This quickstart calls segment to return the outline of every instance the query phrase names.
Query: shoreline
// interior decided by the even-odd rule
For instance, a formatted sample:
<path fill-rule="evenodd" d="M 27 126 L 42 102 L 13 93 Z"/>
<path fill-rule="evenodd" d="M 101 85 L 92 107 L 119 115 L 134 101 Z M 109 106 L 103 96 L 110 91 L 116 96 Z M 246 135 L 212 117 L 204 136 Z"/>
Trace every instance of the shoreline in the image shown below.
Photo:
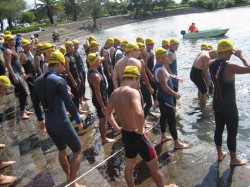
<path fill-rule="evenodd" d="M 59 32 L 61 40 L 62 41 L 54 43 L 57 47 L 64 44 L 66 38 L 72 38 L 70 39 L 80 38 L 86 35 L 93 34 L 101 30 L 104 30 L 112 28 L 119 26 L 138 22 L 161 18 L 174 16 L 181 15 L 196 13 L 210 12 L 211 11 L 206 9 L 200 8 L 188 7 L 186 8 L 170 9 L 158 11 L 153 11 L 150 16 L 139 16 L 135 17 L 130 15 L 121 15 L 101 18 L 96 20 L 97 26 L 97 28 L 89 27 L 91 28 L 85 28 L 89 26 L 87 25 L 92 25 L 94 20 L 90 20 L 78 21 L 64 24 L 60 24 L 46 28 L 43 30 L 45 31 L 33 32 L 39 34 L 39 41 L 43 43 L 48 42 L 49 42 L 53 43 L 52 37 L 52 32 L 55 31 Z M 30 34 L 24 34 L 24 36 L 28 36 Z M 101 29 L 100 26 L 100 22 L 101 24 Z"/>

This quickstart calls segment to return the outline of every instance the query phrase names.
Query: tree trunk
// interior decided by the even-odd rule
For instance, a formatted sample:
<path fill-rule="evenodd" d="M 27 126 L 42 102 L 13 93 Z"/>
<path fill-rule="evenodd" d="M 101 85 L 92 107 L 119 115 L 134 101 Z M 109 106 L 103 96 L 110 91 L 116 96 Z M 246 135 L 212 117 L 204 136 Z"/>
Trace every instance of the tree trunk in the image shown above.
<path fill-rule="evenodd" d="M 10 31 L 12 28 L 13 30 L 12 19 L 11 17 L 8 17 L 8 23 L 9 27 L 8 25 Z"/>
<path fill-rule="evenodd" d="M 96 27 L 96 19 L 93 19 L 94 23 L 93 27 L 94 26 L 95 29 Z"/>
<path fill-rule="evenodd" d="M 3 24 L 3 19 L 0 20 L 1 28 L 0 26 L 1 30 L 0 28 L 1 32 L 3 32 L 4 22 Z"/>
<path fill-rule="evenodd" d="M 51 24 L 54 24 L 53 16 L 52 11 L 48 6 L 47 8 L 47 14 L 49 18 Z"/>

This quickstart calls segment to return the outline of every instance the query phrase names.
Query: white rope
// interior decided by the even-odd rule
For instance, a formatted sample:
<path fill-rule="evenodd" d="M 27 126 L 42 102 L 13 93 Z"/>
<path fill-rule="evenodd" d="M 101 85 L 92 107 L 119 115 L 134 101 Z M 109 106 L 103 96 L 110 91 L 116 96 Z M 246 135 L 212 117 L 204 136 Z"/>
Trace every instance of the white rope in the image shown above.
<path fill-rule="evenodd" d="M 66 185 L 65 187 L 68 187 L 77 181 L 81 178 L 83 177 L 98 167 L 103 164 L 108 160 L 120 152 L 124 149 L 124 147 L 122 148 L 115 153 L 110 156 L 100 163 L 88 171 L 77 178 L 73 181 Z M 153 129 L 155 125 L 154 125 L 145 132 L 149 132 L 152 128 Z"/>

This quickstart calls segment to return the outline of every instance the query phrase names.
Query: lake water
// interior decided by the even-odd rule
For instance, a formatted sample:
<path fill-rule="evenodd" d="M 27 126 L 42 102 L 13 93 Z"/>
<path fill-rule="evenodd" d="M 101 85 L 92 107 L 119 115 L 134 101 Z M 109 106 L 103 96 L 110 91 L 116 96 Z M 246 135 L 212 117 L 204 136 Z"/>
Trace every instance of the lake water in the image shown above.
<path fill-rule="evenodd" d="M 103 31 L 96 35 L 97 39 L 103 43 L 107 37 L 118 37 L 132 41 L 135 41 L 136 36 L 141 36 L 145 38 L 152 37 L 155 42 L 155 48 L 161 46 L 162 39 L 175 37 L 179 38 L 180 44 L 177 53 L 178 73 L 185 81 L 179 86 L 179 92 L 181 95 L 179 110 L 180 115 L 179 124 L 179 131 L 182 135 L 183 139 L 190 142 L 202 140 L 214 145 L 213 141 L 214 127 L 214 118 L 211 106 L 212 99 L 210 98 L 207 104 L 207 108 L 202 112 L 200 110 L 197 98 L 197 89 L 191 81 L 189 77 L 190 69 L 195 58 L 200 49 L 200 45 L 203 43 L 211 43 L 215 48 L 220 39 L 226 38 L 232 41 L 235 47 L 242 50 L 245 57 L 250 58 L 250 28 L 248 24 L 250 23 L 250 6 L 230 9 L 220 10 L 211 12 L 182 15 L 151 20 L 118 27 Z M 237 103 L 239 111 L 239 126 L 237 143 L 238 141 L 238 150 L 244 158 L 250 160 L 250 146 L 249 142 L 250 138 L 250 130 L 249 126 L 250 116 L 249 112 L 250 110 L 250 89 L 250 75 L 236 75 L 236 91 Z M 198 39 L 192 40 L 182 39 L 181 30 L 186 30 L 192 22 L 195 22 L 199 30 L 221 27 L 226 28 L 230 28 L 227 34 L 222 37 Z M 242 65 L 241 61 L 235 57 L 231 57 L 231 62 Z M 224 137 L 224 146 L 226 149 L 225 139 Z"/>

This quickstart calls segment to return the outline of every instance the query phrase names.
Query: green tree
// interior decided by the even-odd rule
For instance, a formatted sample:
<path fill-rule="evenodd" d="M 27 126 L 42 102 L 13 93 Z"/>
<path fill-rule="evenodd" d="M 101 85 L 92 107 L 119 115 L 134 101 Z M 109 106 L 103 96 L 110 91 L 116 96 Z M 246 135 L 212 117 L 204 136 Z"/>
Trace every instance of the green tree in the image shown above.
<path fill-rule="evenodd" d="M 104 13 L 104 10 L 102 4 L 104 3 L 100 0 L 89 0 L 88 5 L 88 6 L 89 13 L 91 17 L 92 18 L 94 23 L 94 27 L 98 26 L 96 24 L 96 20 L 102 17 L 103 17 Z"/>
<path fill-rule="evenodd" d="M 64 0 L 65 2 L 64 1 L 65 11 L 66 15 L 68 15 L 72 16 L 73 20 L 76 21 L 80 11 L 84 11 L 83 10 L 80 6 L 80 3 L 83 1 L 75 0 Z"/>
<path fill-rule="evenodd" d="M 54 23 L 53 15 L 56 15 L 64 13 L 64 7 L 62 1 L 58 0 L 38 0 L 42 3 L 37 4 L 37 9 L 38 13 L 46 12 L 47 15 L 51 24 L 55 24 Z"/>
<path fill-rule="evenodd" d="M 18 17 L 18 16 L 21 12 L 23 10 L 26 8 L 26 2 L 23 0 L 1 0 L 0 3 L 0 20 L 2 20 L 6 18 L 8 19 L 9 28 L 12 29 L 13 27 L 12 20 Z M 3 30 L 3 24 L 1 24 L 1 30 Z"/>
<path fill-rule="evenodd" d="M 35 15 L 33 11 L 26 11 L 28 12 L 23 12 L 21 15 L 21 22 L 26 23 L 24 22 L 30 23 L 34 20 L 36 19 Z"/>

